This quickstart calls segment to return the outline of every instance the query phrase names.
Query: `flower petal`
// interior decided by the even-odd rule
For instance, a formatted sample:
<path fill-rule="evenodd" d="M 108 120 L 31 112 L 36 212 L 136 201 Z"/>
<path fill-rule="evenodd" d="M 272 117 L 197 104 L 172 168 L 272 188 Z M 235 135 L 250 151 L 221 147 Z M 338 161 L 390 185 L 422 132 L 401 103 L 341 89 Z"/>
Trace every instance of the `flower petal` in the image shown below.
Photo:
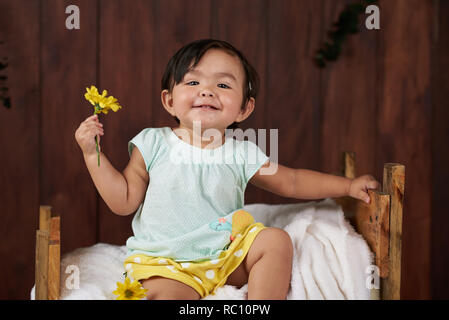
<path fill-rule="evenodd" d="M 99 95 L 98 90 L 93 84 L 90 88 L 86 88 L 86 92 L 84 95 L 85 99 L 89 101 L 95 108 L 95 112 L 96 114 L 101 112 L 107 114 L 111 109 L 115 112 L 122 108 L 119 104 L 117 99 L 112 96 L 107 97 L 107 90 L 103 90 L 101 95 Z"/>

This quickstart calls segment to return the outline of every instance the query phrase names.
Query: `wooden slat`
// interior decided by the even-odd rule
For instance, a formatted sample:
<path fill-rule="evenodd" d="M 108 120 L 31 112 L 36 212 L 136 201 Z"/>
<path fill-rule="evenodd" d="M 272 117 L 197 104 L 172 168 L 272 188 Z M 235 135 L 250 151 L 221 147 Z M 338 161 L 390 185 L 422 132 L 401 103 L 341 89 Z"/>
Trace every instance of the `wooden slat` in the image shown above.
<path fill-rule="evenodd" d="M 387 163 L 384 168 L 383 191 L 391 195 L 390 223 L 389 252 L 389 268 L 390 272 L 387 279 L 383 280 L 382 291 L 382 298 L 388 300 L 395 300 L 400 299 L 401 275 L 402 225 L 403 204 L 404 196 L 405 174 L 405 166 L 393 163 Z"/>
<path fill-rule="evenodd" d="M 60 293 L 60 216 L 56 216 L 51 218 L 50 232 L 49 239 L 49 251 L 48 274 L 48 300 L 58 300 Z"/>
<path fill-rule="evenodd" d="M 55 215 L 51 217 L 50 222 L 50 244 L 59 244 L 60 242 L 60 216 L 56 215 Z"/>
<path fill-rule="evenodd" d="M 354 225 L 358 233 L 362 234 L 375 256 L 375 263 L 379 268 L 379 276 L 383 278 L 387 277 L 389 272 L 388 265 L 389 229 L 389 217 L 390 195 L 374 190 L 367 190 L 371 200 L 369 205 L 364 202 L 359 200 L 355 200 L 355 208 Z"/>
<path fill-rule="evenodd" d="M 48 300 L 48 275 L 49 235 L 49 230 L 38 230 L 36 234 L 36 254 L 35 277 L 35 300 Z"/>
<path fill-rule="evenodd" d="M 355 152 L 343 152 L 343 172 L 345 177 L 353 179 L 356 177 L 356 171 L 355 156 Z"/>
<path fill-rule="evenodd" d="M 342 197 L 335 200 L 342 208 L 346 216 L 357 232 L 362 235 L 369 246 L 375 257 L 375 263 L 379 268 L 379 275 L 382 279 L 388 276 L 389 268 L 388 252 L 389 244 L 389 226 L 390 196 L 388 193 L 375 190 L 367 190 L 371 200 L 369 204 L 351 197 Z M 344 152 L 342 160 L 342 169 L 343 175 L 349 178 L 355 178 L 356 161 L 354 152 Z"/>
<path fill-rule="evenodd" d="M 365 240 L 368 244 L 375 257 L 375 263 L 379 268 L 379 276 L 383 278 L 388 276 L 389 269 L 388 258 L 389 236 L 389 217 L 390 195 L 376 190 L 367 190 L 371 200 L 369 205 L 364 202 L 350 197 L 345 197 L 334 199 L 342 208 L 346 216 L 357 232 L 362 235 Z"/>
<path fill-rule="evenodd" d="M 382 193 L 375 190 L 369 190 L 371 201 L 369 205 L 348 197 L 341 198 L 336 200 L 342 207 L 345 212 L 350 218 L 351 223 L 355 226 L 356 231 L 363 235 L 368 244 L 375 255 L 375 262 L 379 269 L 381 280 L 381 297 L 385 300 L 400 299 L 401 275 L 402 219 L 404 197 L 405 175 L 405 166 L 400 164 L 392 163 L 387 163 L 384 165 Z M 355 166 L 355 156 L 351 157 L 349 153 L 345 152 L 343 156 L 343 171 L 347 176 Z"/>
<path fill-rule="evenodd" d="M 51 211 L 52 207 L 50 206 L 41 205 L 39 211 L 39 230 L 46 231 L 50 231 L 51 215 Z"/>
<path fill-rule="evenodd" d="M 36 299 L 42 300 L 44 299 L 55 300 L 59 299 L 60 289 L 60 217 L 52 212 L 52 207 L 41 205 L 39 209 L 39 228 L 36 243 Z"/>

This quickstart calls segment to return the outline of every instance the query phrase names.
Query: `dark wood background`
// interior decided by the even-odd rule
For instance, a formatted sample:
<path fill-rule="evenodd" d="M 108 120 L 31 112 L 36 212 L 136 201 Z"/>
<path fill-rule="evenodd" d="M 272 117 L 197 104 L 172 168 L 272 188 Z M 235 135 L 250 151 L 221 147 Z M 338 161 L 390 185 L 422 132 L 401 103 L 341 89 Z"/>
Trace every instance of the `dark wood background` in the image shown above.
<path fill-rule="evenodd" d="M 448 211 L 444 205 L 447 198 L 449 118 L 447 103 L 449 60 L 449 0 L 379 0 L 381 29 L 368 31 L 362 22 L 361 32 L 349 38 L 338 61 L 321 70 L 314 66 L 312 58 L 345 4 L 355 1 L 319 0 L 247 0 L 231 1 L 197 0 L 193 1 L 119 0 L 0 0 L 0 57 L 7 56 L 11 65 L 6 69 L 12 105 L 11 110 L 0 106 L 0 235 L 0 272 L 3 276 L 0 291 L 0 299 L 27 299 L 34 282 L 35 233 L 38 223 L 39 204 L 51 205 L 62 217 L 62 253 L 101 242 L 123 245 L 131 232 L 131 217 L 122 217 L 112 214 L 95 189 L 73 135 L 77 126 L 94 111 L 83 95 L 86 87 L 94 84 L 118 97 L 124 109 L 101 117 L 106 134 L 101 138 L 102 150 L 119 171 L 123 170 L 128 161 L 127 142 L 145 127 L 176 125 L 160 104 L 160 80 L 167 61 L 179 47 L 193 40 L 210 37 L 229 41 L 243 52 L 258 70 L 262 81 L 255 112 L 242 124 L 242 128 L 279 128 L 279 163 L 296 168 L 305 168 L 330 173 L 339 171 L 340 153 L 345 150 L 355 151 L 359 165 L 357 174 L 371 174 L 381 182 L 383 163 L 394 162 L 406 165 L 405 205 L 403 223 L 402 297 L 408 299 L 449 298 Z M 249 185 L 246 194 L 246 203 L 292 203 L 300 200 L 278 197 Z M 67 30 L 65 9 L 70 3 L 80 7 L 81 26 L 80 30 Z"/>

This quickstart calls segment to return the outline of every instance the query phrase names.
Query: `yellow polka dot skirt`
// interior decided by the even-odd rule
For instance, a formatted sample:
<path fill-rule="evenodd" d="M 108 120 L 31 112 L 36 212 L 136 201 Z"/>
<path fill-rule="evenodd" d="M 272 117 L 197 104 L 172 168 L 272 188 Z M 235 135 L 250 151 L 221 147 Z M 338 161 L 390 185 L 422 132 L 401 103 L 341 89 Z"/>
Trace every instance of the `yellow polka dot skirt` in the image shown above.
<path fill-rule="evenodd" d="M 229 276 L 243 261 L 258 233 L 266 227 L 261 223 L 255 223 L 248 226 L 243 233 L 239 233 L 231 243 L 227 250 L 221 252 L 220 256 L 214 260 L 204 260 L 200 262 L 177 262 L 167 258 L 149 256 L 141 254 L 137 254 L 130 256 L 123 262 L 128 276 L 135 280 L 143 280 L 155 276 L 159 276 L 172 279 L 177 280 L 193 288 L 199 293 L 202 298 L 210 294 L 214 294 L 217 289 L 225 284 Z"/>

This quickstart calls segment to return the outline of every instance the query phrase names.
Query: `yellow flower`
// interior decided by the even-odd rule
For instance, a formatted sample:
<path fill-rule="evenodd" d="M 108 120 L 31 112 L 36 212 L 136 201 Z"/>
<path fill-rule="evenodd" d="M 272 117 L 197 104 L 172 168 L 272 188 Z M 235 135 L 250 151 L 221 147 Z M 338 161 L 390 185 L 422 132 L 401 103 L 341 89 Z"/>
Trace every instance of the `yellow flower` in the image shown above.
<path fill-rule="evenodd" d="M 119 110 L 122 107 L 116 103 L 117 101 L 117 99 L 112 96 L 110 96 L 106 98 L 102 98 L 99 103 L 101 109 L 100 111 L 106 114 L 107 114 L 110 109 L 111 109 L 115 112 Z"/>
<path fill-rule="evenodd" d="M 145 292 L 146 294 L 147 289 L 142 288 L 140 283 L 136 280 L 131 283 L 129 277 L 126 277 L 124 283 L 117 282 L 117 289 L 112 293 L 118 296 L 115 300 L 140 300 L 146 296 Z"/>
<path fill-rule="evenodd" d="M 94 114 L 98 114 L 101 112 L 107 114 L 109 110 L 113 110 L 114 112 L 118 111 L 122 107 L 118 104 L 117 99 L 112 96 L 107 97 L 107 90 L 103 90 L 102 94 L 100 95 L 97 88 L 91 84 L 91 87 L 86 89 L 87 92 L 84 95 L 85 99 L 89 101 L 95 108 L 94 110 Z M 100 166 L 100 153 L 99 149 L 97 135 L 95 138 L 96 143 L 96 147 L 98 162 L 98 166 Z"/>
<path fill-rule="evenodd" d="M 87 93 L 84 95 L 87 101 L 88 100 L 94 106 L 99 103 L 101 99 L 107 95 L 107 91 L 105 90 L 104 89 L 102 95 L 99 95 L 98 89 L 95 86 L 91 85 L 91 88 L 86 88 Z"/>
<path fill-rule="evenodd" d="M 100 95 L 97 88 L 95 86 L 91 85 L 90 89 L 86 87 L 86 92 L 84 96 L 86 100 L 88 100 L 91 104 L 95 106 L 95 110 L 94 113 L 98 113 L 102 112 L 107 114 L 109 110 L 113 110 L 114 112 L 118 111 L 121 107 L 117 102 L 117 99 L 112 96 L 107 97 L 107 90 L 103 90 L 102 94 Z"/>

